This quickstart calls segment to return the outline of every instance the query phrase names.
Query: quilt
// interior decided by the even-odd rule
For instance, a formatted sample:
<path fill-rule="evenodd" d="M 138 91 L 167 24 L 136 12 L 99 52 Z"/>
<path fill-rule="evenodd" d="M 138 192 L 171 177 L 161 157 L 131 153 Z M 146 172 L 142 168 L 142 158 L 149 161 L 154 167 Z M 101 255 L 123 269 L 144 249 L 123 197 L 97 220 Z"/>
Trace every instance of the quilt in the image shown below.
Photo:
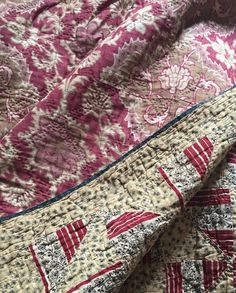
<path fill-rule="evenodd" d="M 236 214 L 236 3 L 232 0 L 115 0 L 111 1 L 97 0 L 50 0 L 6 1 L 0 0 L 0 292 L 13 293 L 68 293 L 72 292 L 167 293 L 236 292 L 236 237 L 235 232 Z"/>

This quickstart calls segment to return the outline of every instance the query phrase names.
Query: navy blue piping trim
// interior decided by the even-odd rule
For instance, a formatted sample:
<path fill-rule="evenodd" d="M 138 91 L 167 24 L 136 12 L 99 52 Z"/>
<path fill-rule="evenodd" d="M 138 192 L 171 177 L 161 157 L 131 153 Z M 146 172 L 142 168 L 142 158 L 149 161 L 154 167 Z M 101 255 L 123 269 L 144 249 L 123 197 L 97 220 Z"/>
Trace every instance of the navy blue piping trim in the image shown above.
<path fill-rule="evenodd" d="M 27 209 L 23 211 L 4 217 L 0 219 L 0 223 L 13 218 L 18 217 L 25 214 L 30 212 L 47 206 L 58 201 L 63 198 L 67 196 L 71 193 L 81 188 L 97 178 L 126 158 L 144 145 L 152 139 L 156 137 L 162 133 L 192 112 L 208 102 L 218 97 L 211 97 L 195 105 L 178 116 L 171 121 L 162 128 L 158 130 L 143 141 L 135 146 L 129 151 L 123 155 L 118 159 L 109 164 L 104 168 L 87 179 L 78 185 L 70 189 L 65 192 L 35 206 Z M 236 87 L 236 83 L 234 86 L 222 92 L 219 96 L 225 93 L 226 92 L 231 90 Z"/>

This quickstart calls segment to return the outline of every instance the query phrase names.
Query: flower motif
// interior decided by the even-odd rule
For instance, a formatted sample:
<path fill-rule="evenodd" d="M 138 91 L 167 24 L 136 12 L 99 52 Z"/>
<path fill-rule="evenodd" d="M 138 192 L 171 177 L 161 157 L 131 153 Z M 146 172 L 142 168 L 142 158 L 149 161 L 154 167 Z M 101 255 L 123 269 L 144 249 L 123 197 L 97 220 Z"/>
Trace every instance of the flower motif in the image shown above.
<path fill-rule="evenodd" d="M 194 292 L 200 292 L 199 290 L 199 286 L 201 286 L 201 278 L 200 263 L 196 261 L 195 262 L 191 261 L 185 261 L 183 264 L 181 269 L 182 271 L 183 278 L 185 279 L 184 286 L 185 291 L 188 292 L 192 291 L 193 288 L 194 290 Z"/>
<path fill-rule="evenodd" d="M 127 31 L 130 32 L 134 29 L 139 32 L 143 34 L 144 34 L 146 30 L 144 24 L 141 22 L 137 20 L 136 20 L 132 22 L 129 22 L 127 26 Z"/>
<path fill-rule="evenodd" d="M 16 181 L 14 186 L 12 186 L 8 184 L 2 183 L 1 186 L 1 190 L 3 197 L 5 201 L 13 206 L 21 209 L 29 206 L 30 204 L 34 199 L 34 192 L 35 186 L 34 181 L 30 180 L 26 182 L 21 183 L 23 182 Z"/>
<path fill-rule="evenodd" d="M 17 49 L 6 46 L 0 42 L 0 91 L 1 97 L 0 114 L 1 118 L 0 125 L 0 137 L 2 137 L 8 130 L 12 128 L 14 124 L 26 114 L 33 103 L 34 104 L 38 99 L 38 93 L 36 88 L 31 84 L 29 82 L 30 73 L 26 61 L 22 55 Z M 19 95 L 20 97 L 20 103 L 19 100 Z"/>
<path fill-rule="evenodd" d="M 218 37 L 217 36 L 216 43 L 215 41 L 212 45 L 212 47 L 216 52 L 216 58 L 222 63 L 226 65 L 227 69 L 229 69 L 233 67 L 236 62 L 235 57 L 235 52 L 230 48 L 228 43 L 224 42 L 223 40 Z"/>
<path fill-rule="evenodd" d="M 82 106 L 83 110 L 85 114 L 93 113 L 96 117 L 100 117 L 104 115 L 112 113 L 112 108 L 113 108 L 112 104 L 112 100 L 110 96 L 105 91 L 101 90 L 100 89 L 99 84 L 97 88 L 91 87 L 89 91 L 83 95 Z"/>
<path fill-rule="evenodd" d="M 6 85 L 7 87 L 11 79 L 12 75 L 12 71 L 9 67 L 5 66 L 0 66 L 0 89 L 6 88 Z"/>
<path fill-rule="evenodd" d="M 78 154 L 74 154 L 71 150 L 66 149 L 64 144 L 62 143 L 64 142 L 59 142 L 54 145 L 49 145 L 46 147 L 39 150 L 37 154 L 37 160 L 44 166 L 50 166 L 50 170 L 53 177 L 58 177 L 62 174 L 63 170 L 73 173 L 75 173 L 77 169 L 77 161 L 81 159 L 82 158 L 79 158 Z"/>
<path fill-rule="evenodd" d="M 10 0 L 12 1 L 6 0 L 1 0 L 0 3 L 0 11 L 3 12 L 7 12 L 22 13 L 22 14 L 26 12 L 28 13 L 40 6 L 42 1 L 44 0 L 30 0 L 32 1 L 24 0 Z"/>
<path fill-rule="evenodd" d="M 111 17 L 114 18 L 118 17 L 122 20 L 124 20 L 126 16 L 130 11 L 133 5 L 132 1 L 127 1 L 119 0 L 117 1 L 116 1 L 109 6 L 110 14 L 111 12 Z"/>
<path fill-rule="evenodd" d="M 92 22 L 91 22 L 87 25 L 82 25 L 77 27 L 75 31 L 75 36 L 74 34 L 75 41 L 71 42 L 70 44 L 70 48 L 71 48 L 73 52 L 75 52 L 78 57 L 82 59 L 88 52 L 89 51 L 94 48 L 97 43 L 102 40 L 104 40 L 109 33 L 109 30 L 105 28 L 100 24 L 94 21 Z"/>
<path fill-rule="evenodd" d="M 175 64 L 164 70 L 159 78 L 161 85 L 163 89 L 169 89 L 170 93 L 172 94 L 176 93 L 177 90 L 184 90 L 188 85 L 189 81 L 193 79 L 188 69 L 181 66 Z"/>
<path fill-rule="evenodd" d="M 86 160 L 87 156 L 85 151 L 82 145 L 81 146 L 80 131 L 73 127 L 68 125 L 68 123 L 65 118 L 62 125 L 57 121 L 45 119 L 44 117 L 40 119 L 39 125 L 40 131 L 32 138 L 33 145 L 36 145 L 37 151 L 35 157 L 37 164 L 44 170 L 48 171 L 50 177 L 57 178 L 61 176 L 64 172 L 73 175 L 77 173 L 81 166 Z"/>
<path fill-rule="evenodd" d="M 143 9 L 140 13 L 138 13 L 134 20 L 132 19 L 128 20 L 126 26 L 127 31 L 130 32 L 134 29 L 139 32 L 143 34 L 145 34 L 146 30 L 146 25 L 153 25 L 155 21 L 154 17 L 150 10 L 151 10 L 151 7 L 147 7 L 144 11 Z"/>
<path fill-rule="evenodd" d="M 8 29 L 15 35 L 12 38 L 13 42 L 17 44 L 21 44 L 24 48 L 29 48 L 27 47 L 38 45 L 38 41 L 39 37 L 38 35 L 39 31 L 37 28 L 32 27 L 27 29 L 27 24 L 25 19 L 20 17 L 17 17 L 15 22 L 9 22 L 7 25 Z"/>
<path fill-rule="evenodd" d="M 61 18 L 61 17 L 56 14 L 51 12 L 48 10 L 46 10 L 39 14 L 38 18 L 35 21 L 35 26 L 42 32 L 47 34 L 51 34 L 58 35 L 62 32 L 64 28 L 64 24 Z M 66 5 L 65 1 L 64 3 L 63 1 L 62 5 Z"/>

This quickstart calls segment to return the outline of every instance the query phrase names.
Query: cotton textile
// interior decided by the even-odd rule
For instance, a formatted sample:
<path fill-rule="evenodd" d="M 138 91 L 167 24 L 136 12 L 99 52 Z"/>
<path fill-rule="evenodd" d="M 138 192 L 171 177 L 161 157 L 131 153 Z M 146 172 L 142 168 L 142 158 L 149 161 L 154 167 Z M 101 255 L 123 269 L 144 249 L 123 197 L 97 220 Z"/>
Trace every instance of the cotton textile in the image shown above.
<path fill-rule="evenodd" d="M 235 230 L 236 134 L 236 7 L 235 1 L 206 0 L 115 1 L 36 0 L 32 1 L 0 1 L 0 217 L 0 292 L 90 292 L 149 293 L 236 292 Z"/>

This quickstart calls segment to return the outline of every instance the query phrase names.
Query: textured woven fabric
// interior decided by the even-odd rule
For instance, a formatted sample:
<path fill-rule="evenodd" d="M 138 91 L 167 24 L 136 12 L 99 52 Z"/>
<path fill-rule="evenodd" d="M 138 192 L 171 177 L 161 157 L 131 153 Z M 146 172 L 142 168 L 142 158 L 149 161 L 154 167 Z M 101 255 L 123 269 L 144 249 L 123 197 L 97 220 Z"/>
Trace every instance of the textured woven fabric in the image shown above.
<path fill-rule="evenodd" d="M 236 117 L 236 87 L 198 107 L 147 141 L 140 147 L 93 179 L 83 184 L 75 191 L 18 215 L 2 222 L 0 227 L 1 277 L 0 285 L 3 292 L 116 292 L 124 282 L 121 292 L 235 292 L 235 217 L 236 213 L 235 198 L 235 167 Z M 153 249 L 140 261 L 154 244 Z M 127 278 L 136 267 L 135 273 Z"/>
<path fill-rule="evenodd" d="M 199 293 L 203 292 L 236 293 L 235 225 L 236 221 L 236 90 L 234 86 L 236 82 L 236 2 L 232 0 L 116 0 L 112 1 L 96 0 L 26 0 L 0 0 L 0 218 L 0 292 L 13 293 L 68 293 L 72 292 L 167 293 Z"/>
<path fill-rule="evenodd" d="M 235 52 L 236 44 L 235 39 L 236 33 L 235 26 L 236 10 L 235 1 L 186 1 L 181 0 L 143 1 L 124 0 L 120 1 L 37 0 L 25 2 L 13 1 L 0 3 L 0 130 L 1 134 L 0 159 L 0 211 L 2 216 L 10 214 L 38 204 L 73 187 L 119 157 L 158 129 L 189 108 L 210 96 L 214 96 L 234 85 L 236 78 L 235 71 L 236 61 Z"/>

